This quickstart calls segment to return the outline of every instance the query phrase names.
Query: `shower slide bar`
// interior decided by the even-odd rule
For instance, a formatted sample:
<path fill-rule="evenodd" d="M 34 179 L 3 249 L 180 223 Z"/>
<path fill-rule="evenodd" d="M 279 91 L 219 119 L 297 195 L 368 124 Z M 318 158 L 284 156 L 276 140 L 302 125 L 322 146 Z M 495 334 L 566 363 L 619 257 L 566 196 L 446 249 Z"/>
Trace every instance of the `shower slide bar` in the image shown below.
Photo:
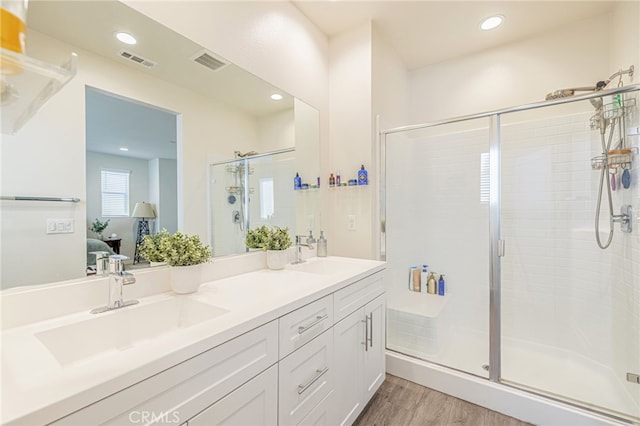
<path fill-rule="evenodd" d="M 58 202 L 66 202 L 77 203 L 81 201 L 79 198 L 73 197 L 49 197 L 27 196 L 0 196 L 0 200 L 23 201 L 35 201 Z"/>
<path fill-rule="evenodd" d="M 390 134 L 433 127 L 446 124 L 454 123 L 500 115 L 508 113 L 525 111 L 540 108 L 591 99 L 632 92 L 640 90 L 640 83 L 631 85 L 598 91 L 579 95 L 575 95 L 556 99 L 527 104 L 474 114 L 462 116 L 426 123 L 397 127 L 379 131 L 383 135 Z"/>

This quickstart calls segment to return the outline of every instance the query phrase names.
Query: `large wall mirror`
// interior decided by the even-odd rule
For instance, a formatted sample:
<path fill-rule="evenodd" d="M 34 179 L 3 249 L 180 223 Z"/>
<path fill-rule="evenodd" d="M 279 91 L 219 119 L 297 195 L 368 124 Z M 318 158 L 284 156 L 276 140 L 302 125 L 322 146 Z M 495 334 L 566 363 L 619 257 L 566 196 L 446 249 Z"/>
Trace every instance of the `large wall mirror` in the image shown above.
<path fill-rule="evenodd" d="M 137 219 L 130 216 L 137 202 L 153 203 L 156 214 L 150 229 L 166 228 L 199 235 L 222 255 L 245 252 L 242 243 L 223 241 L 226 233 L 235 234 L 238 228 L 228 194 L 221 192 L 228 205 L 220 206 L 215 198 L 215 165 L 233 160 L 237 154 L 289 151 L 285 155 L 260 160 L 261 168 L 254 192 L 275 175 L 276 192 L 288 186 L 286 195 L 277 196 L 287 204 L 285 213 L 258 215 L 258 222 L 289 226 L 293 233 L 318 232 L 320 225 L 318 191 L 293 195 L 293 177 L 297 171 L 311 184 L 319 174 L 319 116 L 315 109 L 125 5 L 119 2 L 33 1 L 29 4 L 27 43 L 27 55 L 52 63 L 62 63 L 73 52 L 78 52 L 78 72 L 72 81 L 15 135 L 2 135 L 2 195 L 57 196 L 81 198 L 80 204 L 28 201 L 1 201 L 1 285 L 5 288 L 86 277 L 88 239 L 99 237 L 88 229 L 94 220 L 110 221 L 101 238 L 107 239 L 114 233 L 121 253 L 134 258 Z M 128 215 L 114 216 L 104 215 L 102 172 L 123 172 L 129 175 Z M 72 219 L 74 228 L 70 233 L 46 234 L 47 219 Z M 114 36 L 119 31 L 127 31 L 138 39 L 135 45 L 122 44 Z M 233 178 L 229 166 L 219 182 Z M 272 100 L 272 94 L 281 94 L 281 100 Z"/>

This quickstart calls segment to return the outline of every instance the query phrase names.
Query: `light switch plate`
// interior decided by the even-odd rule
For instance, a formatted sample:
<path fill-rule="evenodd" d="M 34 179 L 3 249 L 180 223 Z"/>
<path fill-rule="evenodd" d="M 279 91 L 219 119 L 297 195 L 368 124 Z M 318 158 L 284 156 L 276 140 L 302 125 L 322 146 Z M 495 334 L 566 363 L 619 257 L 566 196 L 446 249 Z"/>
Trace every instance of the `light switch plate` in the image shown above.
<path fill-rule="evenodd" d="M 353 231 L 355 231 L 357 228 L 356 216 L 354 215 L 348 215 L 347 218 L 347 229 Z"/>
<path fill-rule="evenodd" d="M 65 219 L 47 219 L 46 230 L 46 234 L 55 234 L 74 233 L 74 220 L 69 218 Z"/>

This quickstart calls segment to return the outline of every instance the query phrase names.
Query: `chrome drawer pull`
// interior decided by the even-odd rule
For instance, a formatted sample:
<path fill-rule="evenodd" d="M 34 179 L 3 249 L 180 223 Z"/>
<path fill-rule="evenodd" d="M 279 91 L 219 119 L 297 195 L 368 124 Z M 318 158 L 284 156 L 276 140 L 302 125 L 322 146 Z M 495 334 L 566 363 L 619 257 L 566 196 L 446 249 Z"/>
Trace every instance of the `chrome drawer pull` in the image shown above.
<path fill-rule="evenodd" d="M 328 314 L 327 314 L 320 316 L 319 314 L 313 322 L 305 326 L 302 326 L 298 327 L 298 333 L 301 334 L 305 333 L 307 331 L 325 319 L 328 318 Z"/>
<path fill-rule="evenodd" d="M 323 368 L 322 370 L 318 369 L 316 371 L 316 376 L 313 378 L 307 383 L 303 385 L 298 385 L 298 389 L 297 394 L 301 394 L 304 392 L 312 385 L 321 377 L 326 373 L 328 372 L 328 367 Z"/>

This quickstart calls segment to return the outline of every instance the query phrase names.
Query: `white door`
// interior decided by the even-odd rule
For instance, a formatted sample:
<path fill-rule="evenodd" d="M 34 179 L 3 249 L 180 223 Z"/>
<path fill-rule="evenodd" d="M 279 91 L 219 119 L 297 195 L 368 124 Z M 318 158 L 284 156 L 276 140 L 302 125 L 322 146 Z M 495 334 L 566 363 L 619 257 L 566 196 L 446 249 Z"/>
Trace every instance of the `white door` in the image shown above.
<path fill-rule="evenodd" d="M 334 365 L 335 393 L 334 397 L 335 419 L 334 424 L 341 425 L 351 425 L 355 420 L 362 409 L 362 374 L 365 350 L 364 343 L 365 332 L 364 309 L 361 308 L 345 318 L 334 326 Z"/>
<path fill-rule="evenodd" d="M 364 401 L 369 401 L 385 379 L 385 295 L 382 295 L 365 305 L 365 315 L 368 327 L 367 336 L 367 347 L 364 353 L 365 359 L 364 363 L 363 384 L 363 395 Z"/>

